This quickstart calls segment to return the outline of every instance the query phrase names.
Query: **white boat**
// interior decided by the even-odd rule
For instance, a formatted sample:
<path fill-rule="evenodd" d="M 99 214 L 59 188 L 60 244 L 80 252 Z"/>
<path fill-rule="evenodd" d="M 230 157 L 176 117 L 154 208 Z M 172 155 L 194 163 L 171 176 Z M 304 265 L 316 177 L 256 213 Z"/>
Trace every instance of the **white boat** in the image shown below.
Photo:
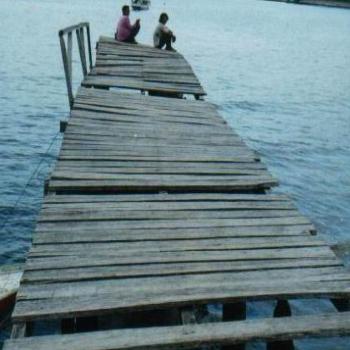
<path fill-rule="evenodd" d="M 23 265 L 4 265 L 0 267 L 0 320 L 4 314 L 12 307 L 15 301 L 15 297 L 18 289 L 23 272 Z"/>
<path fill-rule="evenodd" d="M 147 10 L 149 9 L 151 2 L 150 0 L 131 0 L 131 4 L 132 8 L 134 11 Z"/>

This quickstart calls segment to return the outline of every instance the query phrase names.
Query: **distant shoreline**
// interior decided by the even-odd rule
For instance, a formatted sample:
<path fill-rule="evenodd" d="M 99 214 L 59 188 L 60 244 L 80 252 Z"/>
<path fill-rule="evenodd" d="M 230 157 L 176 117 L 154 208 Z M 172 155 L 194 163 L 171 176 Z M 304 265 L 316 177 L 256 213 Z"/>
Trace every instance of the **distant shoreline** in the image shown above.
<path fill-rule="evenodd" d="M 323 6 L 330 7 L 341 8 L 345 8 L 350 9 L 350 1 L 342 1 L 322 0 L 267 0 L 270 1 L 283 2 L 296 4 L 305 5 Z"/>

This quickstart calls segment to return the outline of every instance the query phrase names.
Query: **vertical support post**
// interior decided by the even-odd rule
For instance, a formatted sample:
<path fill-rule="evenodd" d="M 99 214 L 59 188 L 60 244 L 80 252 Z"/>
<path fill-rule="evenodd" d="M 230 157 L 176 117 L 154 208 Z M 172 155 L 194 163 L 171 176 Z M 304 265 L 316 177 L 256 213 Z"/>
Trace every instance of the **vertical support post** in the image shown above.
<path fill-rule="evenodd" d="M 181 322 L 184 325 L 196 324 L 197 322 L 195 314 L 195 308 L 193 307 L 185 307 L 180 310 Z"/>
<path fill-rule="evenodd" d="M 64 37 L 63 38 L 64 32 L 60 31 L 59 33 L 61 50 L 64 69 L 66 81 L 69 104 L 70 108 L 72 108 L 74 101 L 74 99 L 72 90 L 71 75 L 70 77 L 69 59 L 67 53 Z"/>
<path fill-rule="evenodd" d="M 241 301 L 239 302 L 223 304 L 223 321 L 234 321 L 245 320 L 246 318 L 246 303 L 245 301 Z M 224 346 L 223 345 L 222 350 L 245 350 L 246 347 L 244 343 L 240 343 L 242 344 L 237 344 Z"/>
<path fill-rule="evenodd" d="M 84 43 L 84 35 L 83 28 L 77 28 L 76 31 L 77 40 L 78 44 L 79 51 L 81 63 L 83 75 L 85 77 L 87 74 L 86 58 L 85 54 Z"/>
<path fill-rule="evenodd" d="M 26 335 L 26 323 L 24 322 L 22 323 L 15 323 L 12 328 L 11 335 L 11 339 L 13 339 L 24 338 Z"/>
<path fill-rule="evenodd" d="M 83 59 L 86 72 L 87 75 L 87 66 L 86 53 L 85 40 L 84 27 L 81 27 L 80 30 L 80 35 L 82 47 Z"/>
<path fill-rule="evenodd" d="M 90 28 L 88 22 L 86 26 L 87 36 L 88 51 L 89 59 L 89 65 L 90 71 L 91 71 L 93 63 L 92 62 L 92 54 L 91 43 Z"/>
<path fill-rule="evenodd" d="M 72 80 L 73 82 L 72 73 L 72 65 L 73 57 L 72 53 L 73 43 L 72 36 L 72 32 L 69 32 L 67 38 L 67 52 L 68 62 L 69 74 L 70 84 L 72 87 Z"/>
<path fill-rule="evenodd" d="M 291 309 L 288 300 L 278 300 L 277 304 L 274 311 L 274 317 L 287 317 L 292 315 Z M 269 350 L 295 350 L 294 344 L 293 340 L 283 340 L 279 341 L 276 341 L 268 343 L 266 349 Z"/>

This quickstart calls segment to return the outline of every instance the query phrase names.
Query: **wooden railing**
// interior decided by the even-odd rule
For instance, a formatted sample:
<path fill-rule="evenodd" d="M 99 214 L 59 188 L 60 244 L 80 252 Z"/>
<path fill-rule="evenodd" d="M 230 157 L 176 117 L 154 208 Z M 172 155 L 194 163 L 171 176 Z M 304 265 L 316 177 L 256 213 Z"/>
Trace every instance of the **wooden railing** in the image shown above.
<path fill-rule="evenodd" d="M 72 108 L 74 101 L 74 97 L 72 85 L 72 74 L 73 40 L 73 34 L 75 30 L 76 35 L 79 52 L 83 75 L 85 77 L 89 72 L 92 68 L 92 54 L 91 45 L 90 30 L 89 23 L 83 22 L 76 25 L 70 26 L 59 31 L 60 44 L 65 75 L 69 102 L 70 108 Z M 89 61 L 87 64 L 87 54 Z"/>

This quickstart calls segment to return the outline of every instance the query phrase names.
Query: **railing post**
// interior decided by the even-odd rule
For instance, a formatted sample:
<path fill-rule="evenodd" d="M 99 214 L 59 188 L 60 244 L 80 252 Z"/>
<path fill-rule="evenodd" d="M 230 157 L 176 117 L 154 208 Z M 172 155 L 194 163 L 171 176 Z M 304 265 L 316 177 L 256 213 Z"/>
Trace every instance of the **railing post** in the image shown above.
<path fill-rule="evenodd" d="M 92 53 L 91 44 L 90 27 L 88 22 L 86 26 L 87 36 L 88 49 L 89 59 L 89 67 L 91 71 L 92 68 Z"/>
<path fill-rule="evenodd" d="M 72 85 L 73 83 L 72 74 L 73 66 L 72 64 L 73 60 L 72 56 L 73 46 L 73 32 L 76 31 L 76 34 L 81 64 L 83 74 L 84 78 L 93 67 L 92 58 L 91 42 L 90 31 L 89 23 L 79 23 L 79 24 L 68 27 L 59 31 L 60 44 L 65 75 L 70 108 L 72 109 L 74 101 L 73 89 Z M 67 44 L 64 37 L 64 36 L 67 33 Z M 86 28 L 86 40 L 85 37 L 84 28 Z M 88 56 L 89 62 L 87 62 L 87 54 Z"/>
<path fill-rule="evenodd" d="M 72 62 L 73 60 L 72 55 L 73 43 L 72 36 L 72 32 L 69 32 L 67 38 L 67 45 L 68 61 L 69 73 L 70 83 L 72 86 L 72 80 L 73 82 L 72 75 Z"/>
<path fill-rule="evenodd" d="M 74 100 L 72 89 L 72 82 L 70 72 L 70 68 L 69 59 L 67 53 L 64 37 L 63 38 L 64 32 L 60 31 L 59 33 L 61 50 L 64 69 L 65 74 L 66 82 L 68 97 L 70 108 L 72 108 Z"/>
<path fill-rule="evenodd" d="M 87 74 L 86 58 L 85 54 L 84 39 L 84 33 L 83 28 L 77 28 L 76 31 L 78 45 L 82 68 L 83 76 L 85 77 Z"/>

